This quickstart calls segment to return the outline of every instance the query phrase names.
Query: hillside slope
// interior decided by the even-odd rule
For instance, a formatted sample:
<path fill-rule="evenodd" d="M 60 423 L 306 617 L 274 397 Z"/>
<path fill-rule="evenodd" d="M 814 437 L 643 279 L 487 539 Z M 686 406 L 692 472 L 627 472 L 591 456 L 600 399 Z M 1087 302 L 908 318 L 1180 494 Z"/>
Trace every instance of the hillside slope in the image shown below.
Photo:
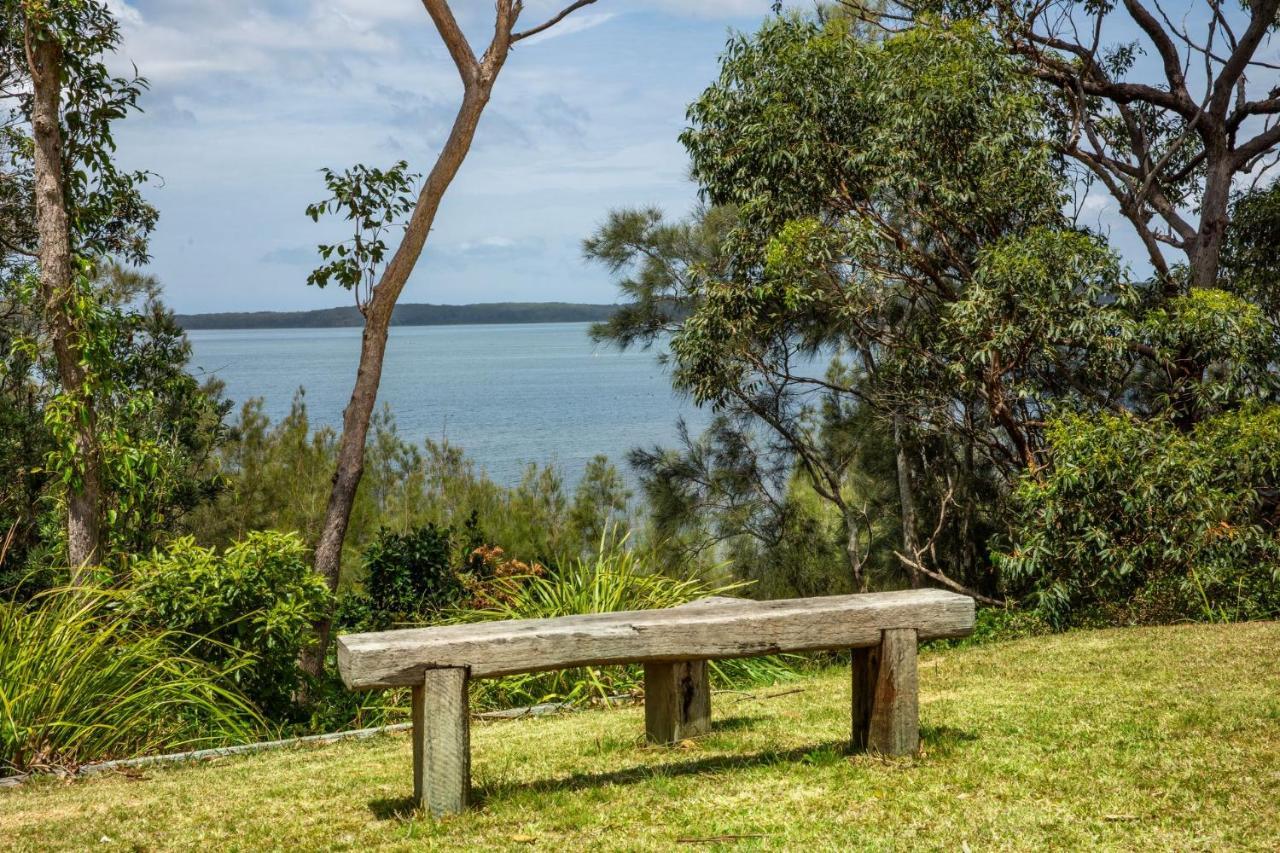
<path fill-rule="evenodd" d="M 1274 849 L 1280 829 L 1280 623 L 1086 632 L 926 654 L 920 668 L 924 749 L 920 757 L 892 761 L 841 753 L 849 725 L 848 675 L 842 668 L 744 695 L 725 693 L 714 697 L 715 732 L 676 750 L 645 747 L 639 708 L 478 725 L 473 730 L 474 778 L 481 809 L 436 824 L 408 814 L 410 743 L 404 735 L 216 761 L 209 765 L 0 791 L 0 838 L 15 848 L 313 848 L 662 849 L 696 840 L 751 849 L 990 849 L 995 848 Z"/>

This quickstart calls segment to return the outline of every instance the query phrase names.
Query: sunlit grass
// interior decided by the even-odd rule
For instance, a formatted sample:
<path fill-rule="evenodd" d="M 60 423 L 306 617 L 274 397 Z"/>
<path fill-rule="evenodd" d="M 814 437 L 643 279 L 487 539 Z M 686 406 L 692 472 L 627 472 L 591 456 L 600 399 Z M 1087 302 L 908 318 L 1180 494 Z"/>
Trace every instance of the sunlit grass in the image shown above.
<path fill-rule="evenodd" d="M 639 707 L 474 725 L 473 747 L 477 810 L 437 823 L 410 812 L 410 743 L 404 736 L 226 759 L 207 765 L 0 791 L 0 845 L 24 849 L 226 849 L 668 849 L 687 839 L 717 839 L 722 849 L 1136 849 L 1275 849 L 1280 827 L 1280 623 L 1084 632 L 924 654 L 920 669 L 924 752 L 919 757 L 892 761 L 844 754 L 849 725 L 848 673 L 839 667 L 781 685 L 714 696 L 715 731 L 684 748 L 646 747 Z"/>

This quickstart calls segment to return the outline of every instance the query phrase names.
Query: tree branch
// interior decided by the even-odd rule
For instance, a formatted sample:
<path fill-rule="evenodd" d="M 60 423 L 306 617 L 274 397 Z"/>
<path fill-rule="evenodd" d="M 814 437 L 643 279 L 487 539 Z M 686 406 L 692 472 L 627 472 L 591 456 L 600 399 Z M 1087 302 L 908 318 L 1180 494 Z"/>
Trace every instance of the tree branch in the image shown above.
<path fill-rule="evenodd" d="M 1161 57 L 1166 77 L 1170 87 L 1170 92 L 1176 95 L 1181 102 L 1188 104 L 1193 102 L 1188 91 L 1178 51 L 1171 38 L 1152 14 L 1137 0 L 1124 0 L 1125 8 L 1133 19 L 1152 41 Z"/>
<path fill-rule="evenodd" d="M 1277 12 L 1280 7 L 1280 0 L 1258 0 L 1253 5 L 1250 22 L 1235 48 L 1227 59 L 1213 87 L 1212 104 L 1213 111 L 1218 114 L 1224 113 L 1230 101 L 1231 93 L 1263 39 L 1275 24 Z"/>
<path fill-rule="evenodd" d="M 447 0 L 422 0 L 423 4 L 436 27 L 449 52 L 466 88 L 473 86 L 476 82 L 479 70 L 479 64 L 464 34 L 455 19 Z"/>
<path fill-rule="evenodd" d="M 558 13 L 540 25 L 511 35 L 510 42 L 514 43 L 542 32 L 555 25 L 577 9 L 593 4 L 597 0 L 578 0 L 563 9 Z"/>

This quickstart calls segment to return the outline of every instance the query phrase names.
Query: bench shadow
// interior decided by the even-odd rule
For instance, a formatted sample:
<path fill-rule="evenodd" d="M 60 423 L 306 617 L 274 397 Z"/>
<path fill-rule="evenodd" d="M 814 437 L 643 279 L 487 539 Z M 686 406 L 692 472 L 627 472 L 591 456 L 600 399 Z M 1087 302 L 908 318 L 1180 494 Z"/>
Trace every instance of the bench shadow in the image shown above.
<path fill-rule="evenodd" d="M 413 797 L 409 796 L 391 798 L 380 798 L 373 800 L 368 803 L 369 810 L 377 820 L 396 820 L 403 821 L 412 819 L 417 816 L 415 803 Z"/>
<path fill-rule="evenodd" d="M 959 743 L 970 742 L 978 740 L 978 736 L 973 732 L 946 725 L 922 725 L 920 729 L 920 735 L 922 743 L 931 743 L 935 745 L 942 742 L 951 741 Z"/>
<path fill-rule="evenodd" d="M 735 715 L 722 718 L 713 718 L 711 724 L 711 733 L 730 732 L 747 729 L 764 718 L 760 715 Z"/>
<path fill-rule="evenodd" d="M 494 783 L 473 787 L 471 801 L 472 808 L 520 792 L 548 793 L 578 791 L 600 787 L 637 784 L 653 778 L 669 778 L 745 769 L 778 764 L 822 762 L 859 755 L 850 751 L 848 739 L 832 739 L 784 750 L 766 750 L 749 754 L 708 756 L 672 763 L 643 763 L 607 772 L 576 772 L 564 777 L 516 783 Z M 979 739 L 974 733 L 948 726 L 922 726 L 921 741 L 927 753 L 935 756 L 945 754 L 955 745 Z M 370 801 L 367 807 L 378 820 L 409 820 L 418 816 L 411 796 L 394 798 L 381 798 Z M 753 721 L 752 716 L 725 717 L 713 723 L 713 730 L 727 731 L 747 728 Z"/>
<path fill-rule="evenodd" d="M 824 741 L 801 747 L 785 750 L 771 750 L 743 755 L 724 755 L 710 756 L 672 763 L 641 764 L 606 772 L 575 772 L 565 777 L 517 783 L 496 783 L 472 791 L 477 805 L 520 792 L 548 793 L 553 792 L 571 792 L 600 787 L 636 784 L 654 778 L 669 778 L 744 769 L 761 766 L 801 761 L 816 752 L 847 749 L 847 741 Z"/>

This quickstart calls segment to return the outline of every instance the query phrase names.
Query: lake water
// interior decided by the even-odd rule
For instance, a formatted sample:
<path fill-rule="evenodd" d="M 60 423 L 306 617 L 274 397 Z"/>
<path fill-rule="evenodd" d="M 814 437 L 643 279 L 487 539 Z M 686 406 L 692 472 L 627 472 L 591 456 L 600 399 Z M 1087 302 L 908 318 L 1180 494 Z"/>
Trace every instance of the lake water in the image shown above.
<path fill-rule="evenodd" d="M 621 352 L 590 342 L 586 323 L 392 327 L 378 402 L 389 404 L 404 439 L 445 438 L 462 447 L 500 483 L 514 483 L 526 462 L 557 463 L 571 484 L 595 454 L 607 454 L 631 480 L 624 457 L 632 447 L 674 443 L 677 417 L 683 416 L 695 433 L 708 423 L 711 414 L 676 396 L 654 350 Z M 193 373 L 213 373 L 225 382 L 228 396 L 238 404 L 252 397 L 263 397 L 266 413 L 275 420 L 287 414 L 295 392 L 303 386 L 311 423 L 339 427 L 355 374 L 360 344 L 360 328 L 332 329 L 198 330 L 187 333 L 193 346 Z"/>

